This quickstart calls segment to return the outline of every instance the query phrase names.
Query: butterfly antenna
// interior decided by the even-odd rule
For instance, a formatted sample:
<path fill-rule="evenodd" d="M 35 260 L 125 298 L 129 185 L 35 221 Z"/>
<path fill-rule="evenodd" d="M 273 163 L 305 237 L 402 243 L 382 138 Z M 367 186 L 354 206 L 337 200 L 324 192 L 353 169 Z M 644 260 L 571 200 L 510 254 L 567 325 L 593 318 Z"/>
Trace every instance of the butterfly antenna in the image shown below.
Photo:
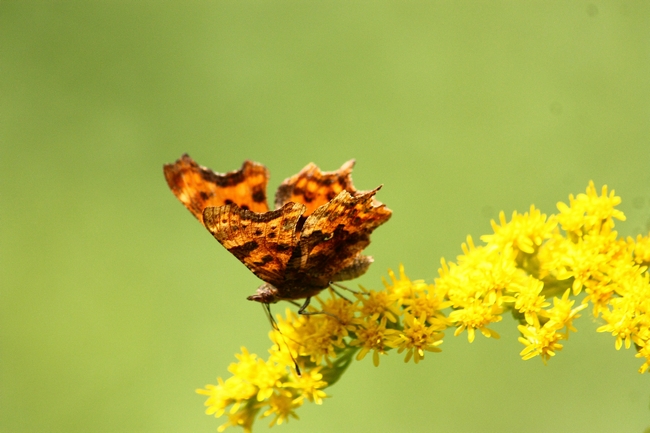
<path fill-rule="evenodd" d="M 281 337 L 284 344 L 285 345 L 294 365 L 295 370 L 298 377 L 302 377 L 301 371 L 294 356 L 293 355 L 284 335 L 281 331 L 276 320 L 272 315 L 270 309 L 270 303 L 262 303 L 265 313 L 270 322 L 273 329 L 279 333 Z M 281 348 L 278 343 L 278 349 L 280 352 Z"/>

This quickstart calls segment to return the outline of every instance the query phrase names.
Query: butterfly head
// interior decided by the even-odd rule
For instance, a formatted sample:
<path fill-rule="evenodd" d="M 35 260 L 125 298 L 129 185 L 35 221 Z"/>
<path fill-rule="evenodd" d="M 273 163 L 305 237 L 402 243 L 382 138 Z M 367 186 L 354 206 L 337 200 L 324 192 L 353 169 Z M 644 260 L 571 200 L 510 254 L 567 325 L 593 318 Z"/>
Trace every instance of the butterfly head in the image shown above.
<path fill-rule="evenodd" d="M 278 289 L 269 283 L 265 283 L 257 288 L 256 294 L 250 296 L 246 299 L 253 301 L 269 304 L 278 302 L 281 298 L 278 297 Z"/>

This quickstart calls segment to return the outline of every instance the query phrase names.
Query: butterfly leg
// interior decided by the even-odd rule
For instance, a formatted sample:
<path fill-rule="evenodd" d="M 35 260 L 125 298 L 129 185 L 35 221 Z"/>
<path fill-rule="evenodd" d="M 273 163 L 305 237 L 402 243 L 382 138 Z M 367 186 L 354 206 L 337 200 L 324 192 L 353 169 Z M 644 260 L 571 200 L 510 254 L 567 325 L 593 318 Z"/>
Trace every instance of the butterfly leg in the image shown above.
<path fill-rule="evenodd" d="M 298 311 L 298 314 L 302 314 L 307 315 L 313 314 L 315 313 L 306 312 L 305 309 L 309 306 L 311 298 L 312 297 L 307 297 L 305 300 L 305 301 Z"/>
<path fill-rule="evenodd" d="M 362 292 L 351 289 L 337 282 L 333 281 L 331 282 L 330 283 L 330 288 L 334 289 L 331 287 L 334 286 L 335 286 L 342 289 L 354 294 L 361 294 Z"/>
<path fill-rule="evenodd" d="M 357 294 L 361 293 L 361 292 L 351 289 L 337 282 L 333 281 L 329 283 L 330 284 L 355 294 Z"/>
<path fill-rule="evenodd" d="M 298 311 L 298 314 L 303 315 L 315 315 L 322 314 L 327 315 L 336 319 L 339 323 L 343 324 L 342 320 L 337 316 L 331 313 L 325 311 L 321 311 L 311 312 L 305 311 L 308 306 L 309 306 L 311 299 L 311 297 L 306 297 L 305 301 Z"/>
<path fill-rule="evenodd" d="M 344 296 L 338 291 L 330 284 L 329 289 L 341 298 L 346 301 L 350 303 L 352 303 L 353 302 Z"/>

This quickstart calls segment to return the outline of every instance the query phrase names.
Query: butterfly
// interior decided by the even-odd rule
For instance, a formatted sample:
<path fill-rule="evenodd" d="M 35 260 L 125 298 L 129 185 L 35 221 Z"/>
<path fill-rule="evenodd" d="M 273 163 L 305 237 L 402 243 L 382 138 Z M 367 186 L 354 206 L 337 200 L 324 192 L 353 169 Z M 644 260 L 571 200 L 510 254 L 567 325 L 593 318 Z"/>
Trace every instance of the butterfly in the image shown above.
<path fill-rule="evenodd" d="M 246 160 L 240 169 L 221 174 L 199 165 L 185 153 L 176 163 L 163 165 L 164 174 L 171 191 L 223 246 L 264 282 L 248 299 L 266 304 L 284 300 L 307 299 L 302 309 L 308 305 L 310 298 L 335 282 L 353 279 L 365 273 L 373 260 L 370 256 L 362 255 L 362 251 L 370 242 L 370 234 L 391 217 L 392 211 L 373 197 L 382 186 L 368 191 L 358 191 L 354 188 L 351 177 L 354 159 L 344 163 L 338 171 L 323 172 L 311 162 L 297 174 L 284 180 L 275 194 L 275 210 L 269 210 L 266 194 L 269 172 L 264 165 Z"/>

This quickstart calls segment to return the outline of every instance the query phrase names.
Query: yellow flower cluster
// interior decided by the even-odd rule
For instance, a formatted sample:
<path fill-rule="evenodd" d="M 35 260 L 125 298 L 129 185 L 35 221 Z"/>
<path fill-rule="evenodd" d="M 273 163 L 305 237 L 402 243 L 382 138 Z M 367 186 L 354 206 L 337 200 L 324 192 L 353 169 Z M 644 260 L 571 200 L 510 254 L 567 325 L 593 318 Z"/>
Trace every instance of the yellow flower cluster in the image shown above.
<path fill-rule="evenodd" d="M 287 367 L 292 362 L 288 362 L 286 354 L 278 351 L 277 347 L 270 350 L 270 358 L 266 362 L 242 348 L 242 354 L 236 355 L 238 362 L 230 365 L 229 370 L 233 375 L 226 380 L 218 379 L 218 385 L 207 385 L 205 389 L 198 389 L 197 393 L 208 396 L 206 414 L 221 417 L 229 406 L 227 423 L 219 427 L 218 432 L 230 426 L 241 426 L 246 431 L 251 431 L 253 423 L 258 413 L 263 409 L 262 417 L 273 416 L 271 423 L 280 425 L 291 417 L 296 418 L 295 409 L 301 406 L 305 399 L 321 404 L 325 394 L 321 389 L 329 384 L 323 380 L 318 367 L 314 367 L 299 376 L 293 374 Z"/>
<path fill-rule="evenodd" d="M 533 206 L 524 214 L 514 213 L 509 223 L 501 211 L 498 222 L 492 222 L 493 234 L 482 236 L 483 245 L 477 247 L 469 236 L 462 248 L 463 252 L 454 263 L 442 259 L 438 277 L 433 284 L 410 280 L 400 265 L 399 277 L 389 270 L 389 281 L 384 280 L 384 290 L 376 291 L 363 288 L 349 300 L 331 287 L 328 299 L 318 296 L 320 308 L 310 306 L 309 315 L 299 315 L 288 309 L 284 318 L 279 316 L 270 337 L 274 344 L 266 362 L 242 349 L 237 362 L 229 367 L 232 377 L 196 391 L 207 396 L 207 413 L 220 416 L 228 411 L 229 421 L 218 429 L 239 425 L 249 432 L 257 415 L 271 417 L 271 425 L 286 422 L 306 400 L 320 404 L 326 396 L 324 389 L 336 383 L 353 359 L 361 360 L 371 351 L 374 365 L 379 366 L 380 357 L 392 349 L 405 354 L 405 361 L 421 362 L 427 352 L 440 352 L 445 329 L 453 327 L 455 337 L 466 331 L 470 344 L 478 331 L 487 338 L 500 336 L 489 326 L 500 321 L 506 312 L 518 319 L 519 341 L 525 346 L 520 354 L 524 360 L 539 356 L 545 363 L 560 350 L 581 311 L 591 305 L 595 317 L 600 317 L 606 323 L 597 330 L 612 333 L 616 338 L 616 348 L 635 346 L 638 357 L 645 359 L 640 372 L 650 370 L 650 284 L 647 270 L 650 263 L 650 236 L 639 236 L 635 239 L 619 239 L 614 229 L 614 219 L 625 220 L 625 215 L 615 208 L 621 200 L 604 187 L 600 196 L 591 182 L 585 194 L 570 197 L 570 204 L 558 203 L 559 213 L 548 218 Z M 582 303 L 576 306 L 575 296 L 585 292 Z"/>

